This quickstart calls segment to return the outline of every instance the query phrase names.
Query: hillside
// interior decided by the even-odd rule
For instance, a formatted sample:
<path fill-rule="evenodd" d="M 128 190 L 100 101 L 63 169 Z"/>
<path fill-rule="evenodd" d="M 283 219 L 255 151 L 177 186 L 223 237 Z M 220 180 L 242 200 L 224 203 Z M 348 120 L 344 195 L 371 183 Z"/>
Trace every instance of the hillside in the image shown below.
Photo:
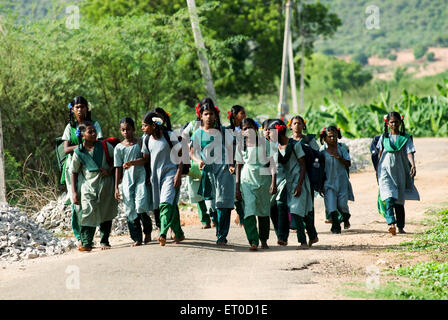
<path fill-rule="evenodd" d="M 377 0 L 373 2 L 365 0 L 321 0 L 322 3 L 330 6 L 332 12 L 336 13 L 342 21 L 342 25 L 337 31 L 333 38 L 317 43 L 316 48 L 324 53 L 338 55 L 344 55 L 364 53 L 368 56 L 377 55 L 381 58 L 385 58 L 392 50 L 409 49 L 414 48 L 418 45 L 448 47 L 448 36 L 446 32 L 448 28 L 448 0 Z M 366 21 L 371 14 L 366 14 L 366 8 L 371 5 L 376 5 L 379 9 L 379 29 L 373 29 L 369 30 L 366 26 Z"/>

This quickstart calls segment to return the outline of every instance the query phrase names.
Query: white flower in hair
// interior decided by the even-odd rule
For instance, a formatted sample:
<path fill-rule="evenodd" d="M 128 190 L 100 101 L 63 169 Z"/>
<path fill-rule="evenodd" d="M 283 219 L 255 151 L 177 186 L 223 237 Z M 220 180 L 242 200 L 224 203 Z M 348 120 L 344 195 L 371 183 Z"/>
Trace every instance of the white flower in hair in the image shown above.
<path fill-rule="evenodd" d="M 161 118 L 157 117 L 153 117 L 152 119 L 152 123 L 153 122 L 158 125 L 163 125 L 163 120 Z"/>

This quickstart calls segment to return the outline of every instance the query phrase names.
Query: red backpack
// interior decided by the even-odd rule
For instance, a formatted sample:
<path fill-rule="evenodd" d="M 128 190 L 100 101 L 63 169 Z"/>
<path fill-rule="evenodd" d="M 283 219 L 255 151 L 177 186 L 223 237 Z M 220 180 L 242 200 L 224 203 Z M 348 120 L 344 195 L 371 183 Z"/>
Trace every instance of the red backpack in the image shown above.
<path fill-rule="evenodd" d="M 118 138 L 113 137 L 109 137 L 100 140 L 102 144 L 103 148 L 105 152 L 106 160 L 110 167 L 114 167 L 114 163 L 113 154 L 112 157 L 109 155 L 107 146 L 106 142 L 110 143 L 114 148 L 120 141 Z"/>

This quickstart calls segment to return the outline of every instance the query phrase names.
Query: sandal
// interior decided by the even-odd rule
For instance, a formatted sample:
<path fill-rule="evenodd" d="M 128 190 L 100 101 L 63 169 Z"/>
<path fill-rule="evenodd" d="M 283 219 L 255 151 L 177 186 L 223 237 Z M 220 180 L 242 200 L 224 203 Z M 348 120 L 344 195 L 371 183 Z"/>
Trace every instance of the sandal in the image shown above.
<path fill-rule="evenodd" d="M 101 250 L 107 250 L 111 249 L 111 248 L 110 244 L 101 244 Z"/>
<path fill-rule="evenodd" d="M 287 244 L 287 241 L 278 240 L 277 244 L 278 242 L 278 245 L 283 246 L 287 246 L 288 242 Z"/>
<path fill-rule="evenodd" d="M 350 225 L 349 221 L 344 221 L 344 229 L 349 229 L 351 225 Z"/>
<path fill-rule="evenodd" d="M 257 251 L 257 247 L 259 247 L 255 244 L 252 244 L 249 249 L 251 251 Z"/>
<path fill-rule="evenodd" d="M 206 224 L 202 226 L 201 229 L 210 229 L 211 227 L 211 225 L 210 224 Z"/>
<path fill-rule="evenodd" d="M 89 252 L 93 249 L 90 247 L 81 246 L 77 248 L 79 249 L 77 250 L 84 252 Z"/>

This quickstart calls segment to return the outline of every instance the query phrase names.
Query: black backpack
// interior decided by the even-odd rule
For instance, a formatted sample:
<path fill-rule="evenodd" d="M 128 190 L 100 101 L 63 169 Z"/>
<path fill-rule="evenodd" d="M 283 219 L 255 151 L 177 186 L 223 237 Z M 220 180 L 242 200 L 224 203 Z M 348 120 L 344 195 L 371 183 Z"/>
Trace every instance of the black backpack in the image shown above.
<path fill-rule="evenodd" d="M 318 192 L 324 191 L 323 190 L 326 177 L 325 168 L 325 157 L 320 151 L 316 151 L 307 144 L 301 144 L 303 150 L 305 154 L 305 158 L 306 170 L 310 183 L 311 190 Z M 298 141 L 290 138 L 294 144 Z M 293 151 L 297 159 L 298 159 L 297 155 L 293 147 Z"/>

